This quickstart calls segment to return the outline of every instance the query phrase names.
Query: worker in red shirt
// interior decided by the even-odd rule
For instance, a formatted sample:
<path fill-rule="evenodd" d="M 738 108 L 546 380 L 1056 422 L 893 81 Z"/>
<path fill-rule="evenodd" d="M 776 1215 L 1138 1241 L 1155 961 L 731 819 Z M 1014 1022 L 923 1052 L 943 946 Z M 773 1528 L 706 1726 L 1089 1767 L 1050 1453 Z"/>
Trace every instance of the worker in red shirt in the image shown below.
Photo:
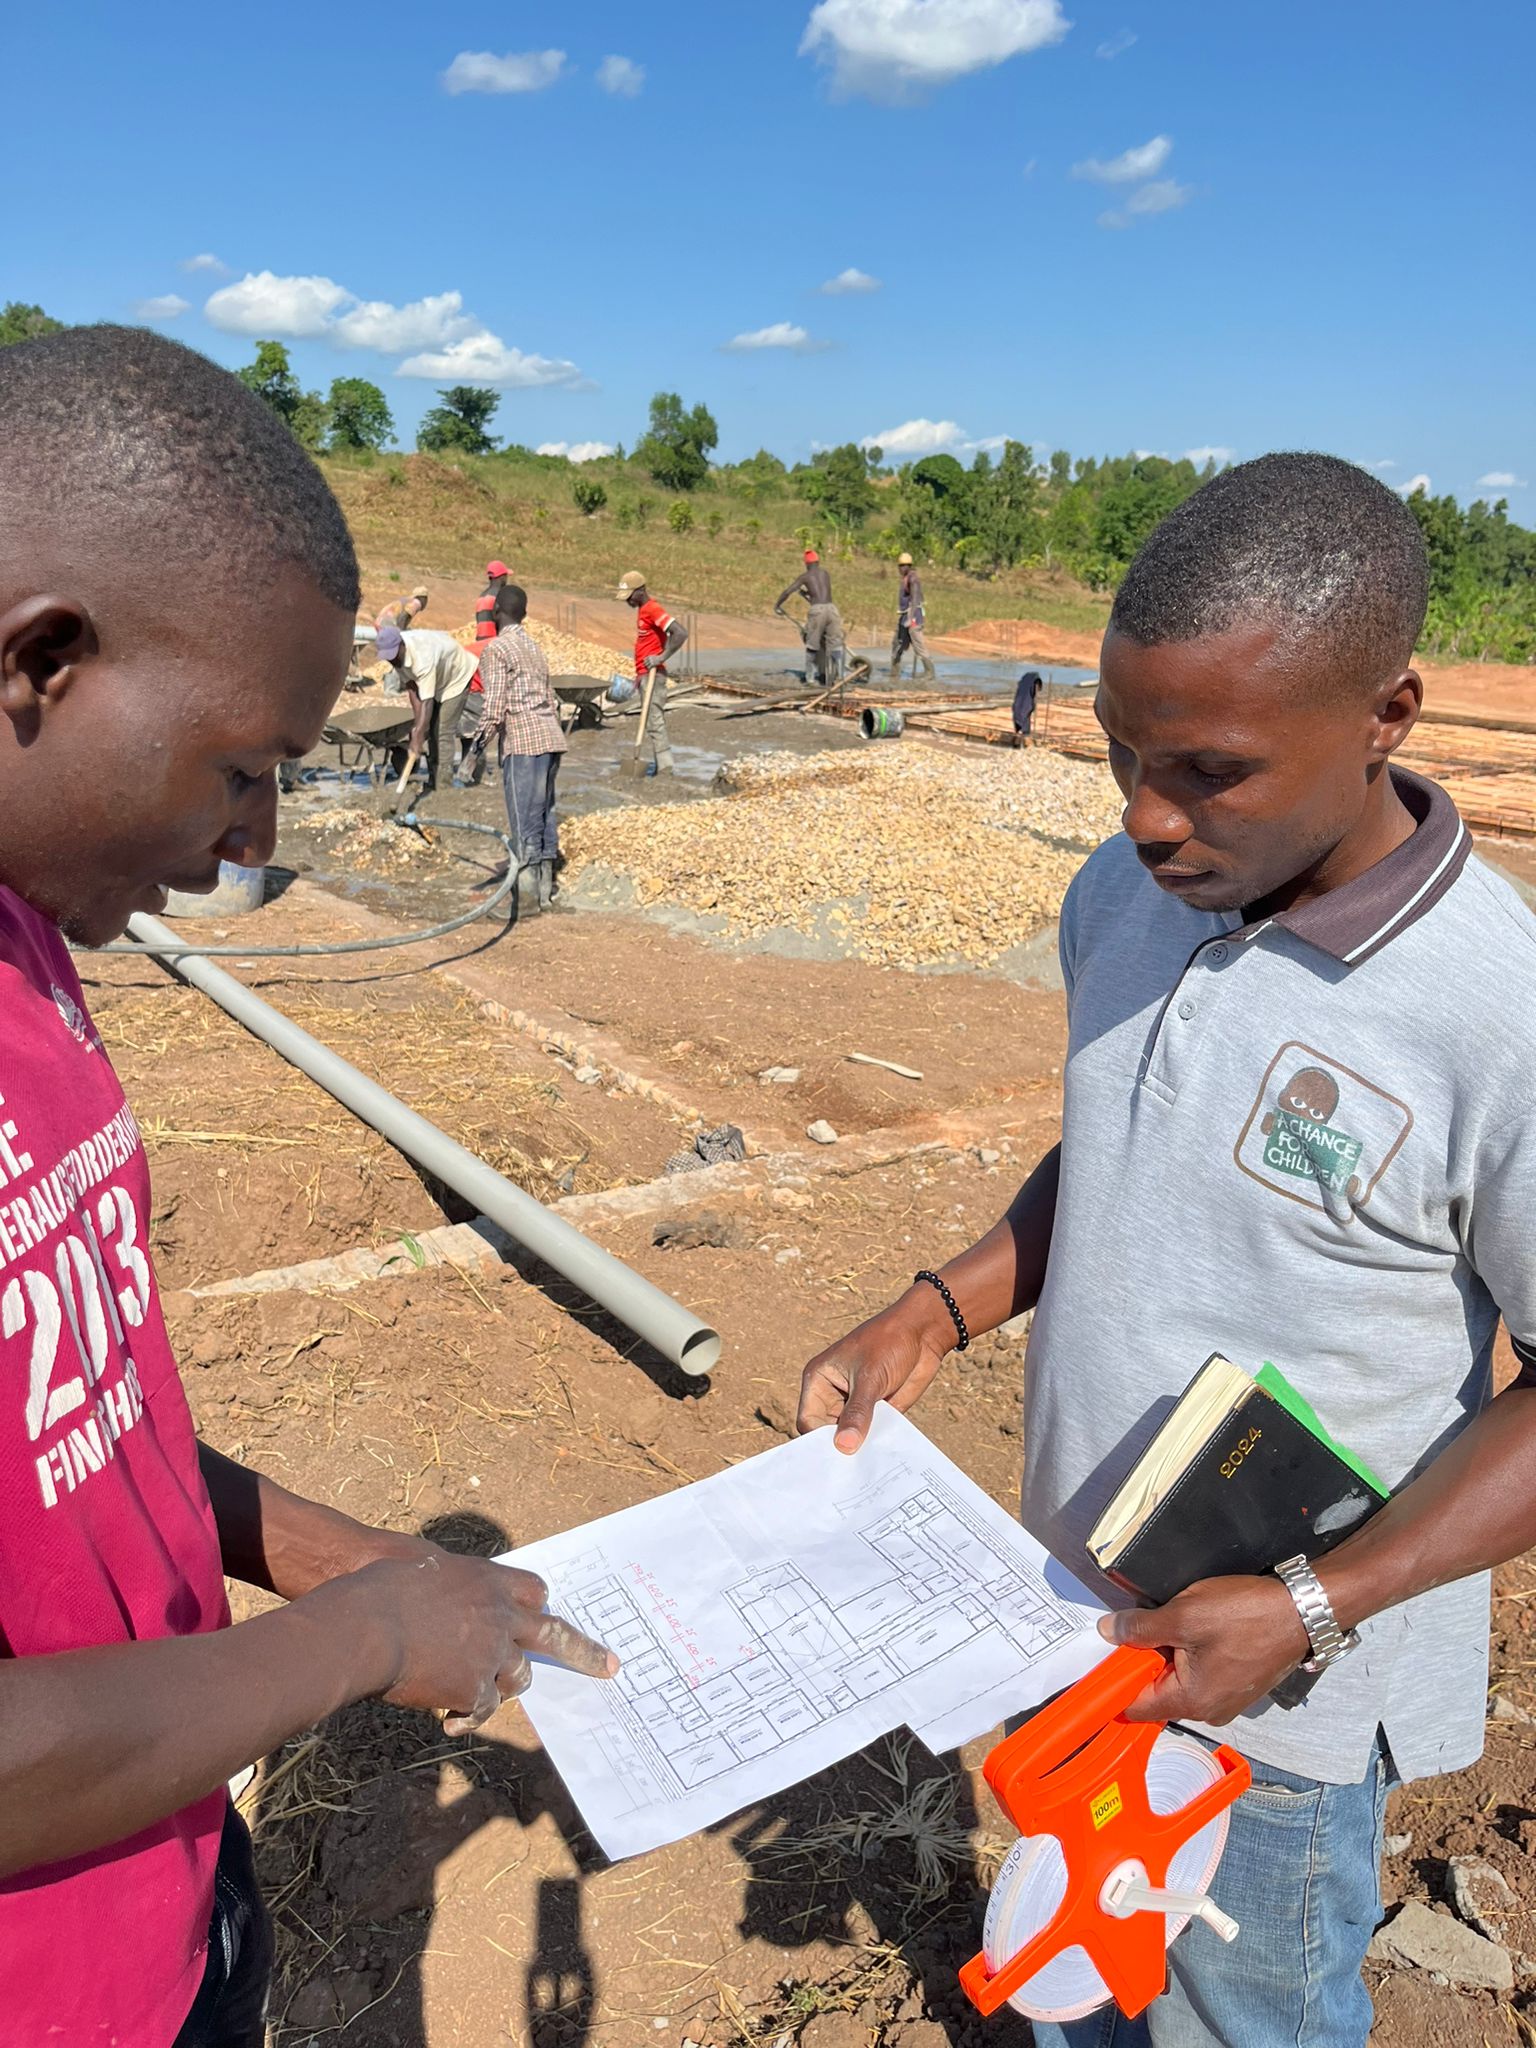
<path fill-rule="evenodd" d="M 483 683 L 478 667 L 469 685 L 457 732 L 460 750 L 453 781 L 454 787 L 477 785 L 486 773 L 485 749 L 475 747 L 474 742 L 484 723 L 485 700 Z M 488 563 L 486 570 L 487 584 L 476 600 L 474 650 L 477 661 L 486 644 L 497 636 L 496 601 L 510 573 L 506 565 L 498 559 Z"/>
<path fill-rule="evenodd" d="M 642 690 L 648 675 L 655 674 L 650 711 L 640 742 L 641 752 L 649 743 L 653 757 L 646 769 L 646 775 L 672 774 L 674 766 L 665 720 L 667 663 L 687 641 L 687 629 L 656 600 L 649 595 L 643 573 L 631 570 L 621 578 L 616 595 L 636 612 L 635 673 Z"/>
<path fill-rule="evenodd" d="M 245 1827 L 226 1790 L 233 1774 L 357 1699 L 449 1712 L 447 1735 L 476 1726 L 528 1683 L 532 1651 L 601 1677 L 616 1668 L 606 1653 L 543 1611 L 546 1589 L 534 1576 L 359 1522 L 199 1443 L 168 1335 L 154 1268 L 150 1175 L 140 1132 L 93 1024 L 67 943 L 100 946 L 177 891 L 211 891 L 224 861 L 260 867 L 277 840 L 277 765 L 317 746 L 345 677 L 359 592 L 354 546 L 330 489 L 283 421 L 223 368 L 146 329 L 83 325 L 0 350 L 0 1304 L 0 2037 L 7 2048 L 261 2048 L 273 1943 Z M 280 1596 L 266 1611 L 232 1626 L 225 1575 Z M 226 593 L 219 635 L 204 632 L 209 583 Z M 163 717 L 166 674 L 175 673 L 177 716 Z"/>

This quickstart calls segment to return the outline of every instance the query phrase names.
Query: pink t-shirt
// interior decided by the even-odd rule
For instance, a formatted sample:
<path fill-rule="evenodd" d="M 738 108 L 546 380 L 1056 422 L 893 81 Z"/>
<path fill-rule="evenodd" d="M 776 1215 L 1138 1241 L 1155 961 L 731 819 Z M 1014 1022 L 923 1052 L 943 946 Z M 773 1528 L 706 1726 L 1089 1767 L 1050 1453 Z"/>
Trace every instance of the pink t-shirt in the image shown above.
<path fill-rule="evenodd" d="M 229 1624 L 216 1530 L 198 1468 L 193 1424 L 168 1341 L 148 1256 L 149 1177 L 136 1125 L 92 1023 L 61 935 L 10 891 L 0 886 L 0 1657 L 33 1655 L 216 1630 Z M 168 2048 L 190 2008 L 202 1975 L 225 1796 L 222 1789 L 125 1842 L 0 1880 L 0 2036 L 8 2048 Z"/>

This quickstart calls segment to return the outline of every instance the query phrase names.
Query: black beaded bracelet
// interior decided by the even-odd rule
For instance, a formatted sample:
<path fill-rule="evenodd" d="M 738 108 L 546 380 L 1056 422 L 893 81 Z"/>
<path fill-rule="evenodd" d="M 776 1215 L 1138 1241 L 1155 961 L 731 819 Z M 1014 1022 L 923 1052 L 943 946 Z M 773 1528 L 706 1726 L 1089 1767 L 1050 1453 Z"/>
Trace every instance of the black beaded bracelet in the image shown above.
<path fill-rule="evenodd" d="M 951 1291 L 937 1273 L 929 1270 L 923 1270 L 914 1275 L 914 1284 L 925 1281 L 937 1290 L 949 1311 L 955 1325 L 958 1337 L 957 1350 L 962 1352 L 969 1348 L 971 1340 L 964 1317 Z"/>

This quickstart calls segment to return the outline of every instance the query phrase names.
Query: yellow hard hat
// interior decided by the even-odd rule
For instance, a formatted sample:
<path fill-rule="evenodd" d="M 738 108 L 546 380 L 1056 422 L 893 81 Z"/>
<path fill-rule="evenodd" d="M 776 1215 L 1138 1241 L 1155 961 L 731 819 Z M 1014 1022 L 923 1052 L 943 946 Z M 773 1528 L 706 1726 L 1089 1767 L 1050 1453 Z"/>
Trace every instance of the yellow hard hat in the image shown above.
<path fill-rule="evenodd" d="M 904 551 L 898 557 L 898 566 L 913 566 L 913 558 L 910 553 Z"/>

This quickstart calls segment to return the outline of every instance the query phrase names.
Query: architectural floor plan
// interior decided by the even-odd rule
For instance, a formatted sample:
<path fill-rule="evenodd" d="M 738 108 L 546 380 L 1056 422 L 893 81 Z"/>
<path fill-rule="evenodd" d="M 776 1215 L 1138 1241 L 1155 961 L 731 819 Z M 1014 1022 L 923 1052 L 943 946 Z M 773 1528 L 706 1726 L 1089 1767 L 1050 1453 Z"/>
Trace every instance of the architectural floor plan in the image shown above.
<path fill-rule="evenodd" d="M 514 1554 L 549 1582 L 552 1606 L 620 1654 L 623 1670 L 604 1684 L 542 1666 L 524 1703 L 602 1847 L 620 1856 L 676 1838 L 791 1784 L 905 1721 L 937 1747 L 967 1739 L 1080 1675 L 1106 1651 L 1091 1626 L 1099 1605 L 902 1417 L 882 1406 L 867 1446 L 852 1460 L 833 1450 L 829 1431 L 782 1446 L 729 1472 Z"/>

